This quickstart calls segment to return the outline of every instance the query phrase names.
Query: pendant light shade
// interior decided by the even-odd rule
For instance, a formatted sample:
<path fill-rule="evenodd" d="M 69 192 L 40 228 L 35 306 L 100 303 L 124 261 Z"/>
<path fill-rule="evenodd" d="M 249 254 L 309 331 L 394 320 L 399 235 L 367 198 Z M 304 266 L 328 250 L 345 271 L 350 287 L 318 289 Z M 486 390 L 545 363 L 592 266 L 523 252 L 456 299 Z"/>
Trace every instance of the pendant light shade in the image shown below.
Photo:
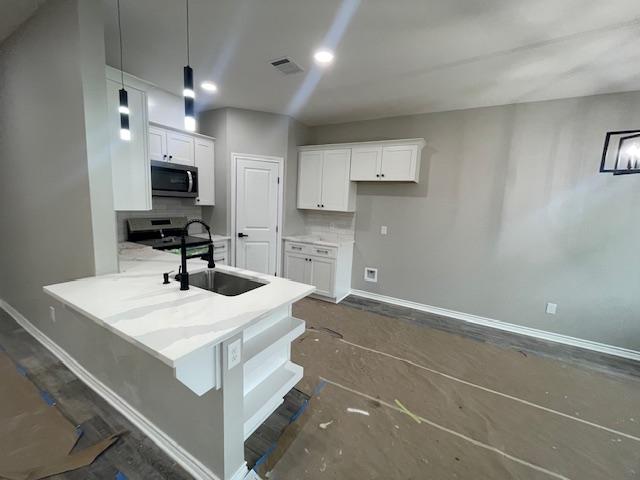
<path fill-rule="evenodd" d="M 194 84 L 193 77 L 193 69 L 188 65 L 184 67 L 184 88 L 183 92 L 185 107 L 185 117 L 184 121 L 185 129 L 189 131 L 196 131 L 195 108 L 194 104 L 195 98 Z"/>
<path fill-rule="evenodd" d="M 129 119 L 128 96 L 127 91 L 123 88 L 119 90 L 119 102 L 120 124 L 120 139 L 127 141 L 131 140 L 131 134 L 129 126 Z"/>
<path fill-rule="evenodd" d="M 189 14 L 189 0 L 186 0 L 186 23 L 187 45 L 187 64 L 183 70 L 184 74 L 183 93 L 185 108 L 184 126 L 187 131 L 196 131 L 195 108 L 195 94 L 193 70 L 190 65 L 190 47 Z"/>
<path fill-rule="evenodd" d="M 123 60 L 122 30 L 121 25 L 120 4 L 120 0 L 117 0 L 117 10 L 119 34 L 120 54 L 120 61 L 121 79 L 122 87 L 119 91 L 119 106 L 118 110 L 120 115 L 120 139 L 124 141 L 131 141 L 131 134 L 129 124 L 129 117 L 130 113 L 128 103 L 128 94 L 124 87 Z"/>

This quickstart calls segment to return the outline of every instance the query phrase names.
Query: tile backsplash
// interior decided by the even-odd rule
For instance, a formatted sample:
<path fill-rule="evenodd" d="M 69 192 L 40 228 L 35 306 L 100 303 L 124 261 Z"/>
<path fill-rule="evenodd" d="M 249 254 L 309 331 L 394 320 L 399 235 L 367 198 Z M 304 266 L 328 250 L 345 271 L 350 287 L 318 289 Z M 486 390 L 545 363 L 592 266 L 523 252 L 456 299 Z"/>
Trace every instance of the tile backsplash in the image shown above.
<path fill-rule="evenodd" d="M 305 232 L 299 233 L 325 235 L 329 234 L 336 235 L 340 238 L 345 240 L 354 238 L 355 226 L 355 213 L 333 212 L 327 212 L 306 210 L 308 211 L 304 211 Z"/>
<path fill-rule="evenodd" d="M 152 210 L 148 211 L 122 211 L 116 212 L 118 242 L 126 241 L 127 231 L 126 220 L 129 218 L 152 217 L 184 216 L 190 219 L 195 218 L 202 218 L 202 207 L 194 205 L 192 198 L 164 197 L 153 196 L 152 199 Z M 189 232 L 197 232 L 198 225 L 194 225 Z"/>

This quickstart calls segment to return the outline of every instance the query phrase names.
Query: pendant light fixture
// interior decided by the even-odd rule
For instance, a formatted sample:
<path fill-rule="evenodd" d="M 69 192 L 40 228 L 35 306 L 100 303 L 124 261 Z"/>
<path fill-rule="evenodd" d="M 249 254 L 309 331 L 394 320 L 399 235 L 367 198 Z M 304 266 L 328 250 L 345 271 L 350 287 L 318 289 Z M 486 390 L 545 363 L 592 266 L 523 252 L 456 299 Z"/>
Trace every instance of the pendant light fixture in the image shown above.
<path fill-rule="evenodd" d="M 131 134 L 129 126 L 129 116 L 130 112 L 128 106 L 128 94 L 124 87 L 123 60 L 122 28 L 121 25 L 120 0 L 117 0 L 117 11 L 119 35 L 120 53 L 120 59 L 121 81 L 122 87 L 119 91 L 119 103 L 120 125 L 120 138 L 125 141 L 131 141 Z"/>
<path fill-rule="evenodd" d="M 190 65 L 190 47 L 189 14 L 189 0 L 186 0 L 186 22 L 187 44 L 187 65 L 183 68 L 184 76 L 184 86 L 183 93 L 185 105 L 185 117 L 184 121 L 185 129 L 189 131 L 196 131 L 195 108 L 194 109 L 195 96 L 193 73 L 193 70 Z"/>

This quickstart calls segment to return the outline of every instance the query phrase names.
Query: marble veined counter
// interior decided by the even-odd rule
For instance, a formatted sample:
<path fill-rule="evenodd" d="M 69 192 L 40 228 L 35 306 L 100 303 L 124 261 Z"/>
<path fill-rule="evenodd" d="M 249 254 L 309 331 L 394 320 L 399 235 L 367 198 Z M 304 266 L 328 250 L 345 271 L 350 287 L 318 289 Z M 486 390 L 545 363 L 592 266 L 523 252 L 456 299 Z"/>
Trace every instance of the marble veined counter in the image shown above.
<path fill-rule="evenodd" d="M 205 347 L 217 345 L 249 327 L 275 310 L 292 303 L 312 293 L 315 287 L 272 276 L 221 265 L 215 269 L 268 283 L 261 287 L 234 297 L 225 296 L 192 286 L 189 291 L 180 291 L 178 282 L 172 280 L 180 261 L 179 256 L 124 242 L 119 249 L 120 273 L 91 277 L 43 287 L 46 293 L 128 341 L 138 346 L 168 365 L 175 367 L 180 360 Z M 190 274 L 206 269 L 206 262 L 198 259 L 188 261 L 188 270 Z M 170 285 L 163 285 L 162 273 L 172 271 Z"/>

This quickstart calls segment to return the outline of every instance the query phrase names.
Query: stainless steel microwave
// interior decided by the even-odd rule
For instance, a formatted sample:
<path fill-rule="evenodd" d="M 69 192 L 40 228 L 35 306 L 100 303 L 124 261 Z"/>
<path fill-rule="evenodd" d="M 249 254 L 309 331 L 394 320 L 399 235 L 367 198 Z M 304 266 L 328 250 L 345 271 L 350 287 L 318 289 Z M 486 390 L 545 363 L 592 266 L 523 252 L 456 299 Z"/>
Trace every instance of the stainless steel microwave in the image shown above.
<path fill-rule="evenodd" d="M 152 195 L 156 196 L 175 197 L 197 197 L 198 193 L 198 171 L 197 167 L 170 163 L 161 161 L 151 161 L 151 173 Z"/>

